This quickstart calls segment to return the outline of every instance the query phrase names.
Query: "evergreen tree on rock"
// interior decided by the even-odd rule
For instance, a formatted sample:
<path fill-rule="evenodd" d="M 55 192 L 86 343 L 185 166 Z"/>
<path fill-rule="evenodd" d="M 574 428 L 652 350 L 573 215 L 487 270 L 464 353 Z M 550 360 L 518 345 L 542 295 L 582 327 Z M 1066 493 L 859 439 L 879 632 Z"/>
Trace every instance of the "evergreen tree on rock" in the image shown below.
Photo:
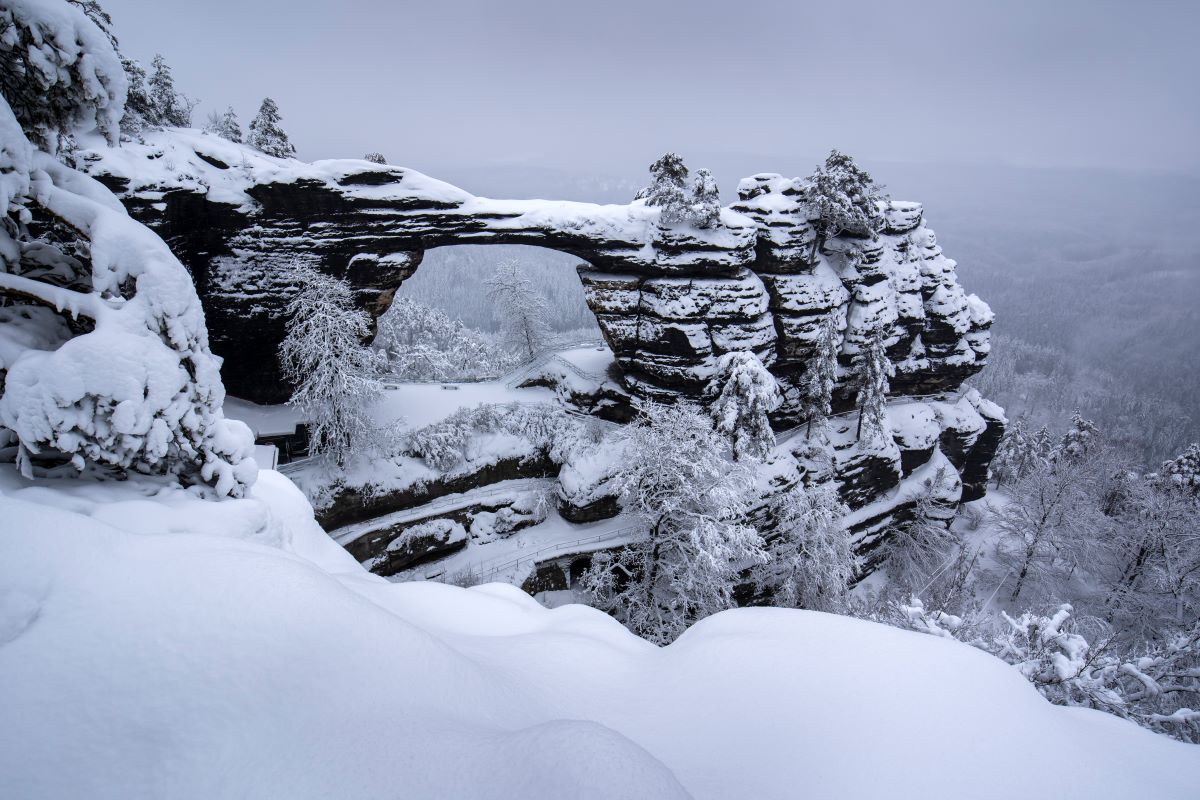
<path fill-rule="evenodd" d="M 880 206 L 888 198 L 867 172 L 859 167 L 850 156 L 833 150 L 824 163 L 807 179 L 804 189 L 805 201 L 817 228 L 817 236 L 814 240 L 813 253 L 814 259 L 817 248 L 827 240 L 844 232 L 854 235 L 874 237 L 882 227 L 884 220 Z"/>
<path fill-rule="evenodd" d="M 719 191 L 715 178 L 709 170 L 702 168 L 696 172 L 692 190 L 691 221 L 698 228 L 710 228 L 715 227 L 719 224 L 721 207 L 719 197 Z"/>
<path fill-rule="evenodd" d="M 379 164 L 386 164 L 387 162 L 386 158 L 382 153 L 376 152 L 370 152 L 363 156 L 363 159 L 369 162 Z"/>
<path fill-rule="evenodd" d="M 281 119 L 278 107 L 274 100 L 268 97 L 264 99 L 256 116 L 250 123 L 248 143 L 268 155 L 284 158 L 295 156 L 295 150 L 286 133 L 280 125 Z"/>
<path fill-rule="evenodd" d="M 834 315 L 828 314 L 821 324 L 816 346 L 808 361 L 801 389 L 801 414 L 807 421 L 807 434 L 810 438 L 815 427 L 821 433 L 832 410 L 831 401 L 837 378 L 840 337 Z"/>
<path fill-rule="evenodd" d="M 709 409 L 716 431 L 728 439 L 735 460 L 759 460 L 765 457 L 777 443 L 767 415 L 781 405 L 782 397 L 777 381 L 754 353 L 747 351 L 732 351 L 721 356 L 714 376 L 706 388 L 706 396 L 712 401 Z"/>
<path fill-rule="evenodd" d="M 210 112 L 205 130 L 235 143 L 242 143 L 243 137 L 241 128 L 235 112 L 231 106 L 222 113 L 215 111 Z"/>
<path fill-rule="evenodd" d="M 155 124 L 179 127 L 188 127 L 191 123 L 191 113 L 195 103 L 177 92 L 175 86 L 171 69 L 161 54 L 157 54 L 152 63 L 152 70 L 148 84 L 149 101 L 154 110 Z"/>
<path fill-rule="evenodd" d="M 674 153 L 667 153 L 650 165 L 649 169 L 653 180 L 652 184 L 639 192 L 636 199 L 645 199 L 647 205 L 661 208 L 660 221 L 669 224 L 689 221 L 691 213 L 689 192 L 686 183 L 689 173 L 681 157 Z"/>
<path fill-rule="evenodd" d="M 864 429 L 871 440 L 885 435 L 886 411 L 886 399 L 889 388 L 889 380 L 894 374 L 894 366 L 887 356 L 882 328 L 873 331 L 865 349 L 861 351 L 855 361 L 855 374 L 857 390 L 857 406 L 859 413 L 857 439 L 862 440 Z"/>

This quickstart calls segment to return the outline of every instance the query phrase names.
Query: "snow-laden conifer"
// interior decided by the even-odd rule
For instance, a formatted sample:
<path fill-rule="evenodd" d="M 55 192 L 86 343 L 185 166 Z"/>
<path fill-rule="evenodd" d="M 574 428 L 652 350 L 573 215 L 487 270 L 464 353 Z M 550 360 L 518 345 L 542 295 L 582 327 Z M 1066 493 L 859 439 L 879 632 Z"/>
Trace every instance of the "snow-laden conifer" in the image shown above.
<path fill-rule="evenodd" d="M 239 143 L 243 142 L 243 134 L 235 110 L 230 106 L 223 113 L 214 110 L 209 113 L 205 127 L 206 131 L 222 137 L 232 142 Z"/>
<path fill-rule="evenodd" d="M 157 120 L 156 124 L 178 127 L 189 127 L 191 123 L 191 114 L 196 102 L 176 91 L 172 70 L 161 54 L 157 54 L 153 60 L 151 73 L 147 84 L 149 100 Z"/>
<path fill-rule="evenodd" d="M 884 335 L 882 329 L 876 329 L 871 335 L 866 345 L 854 359 L 854 377 L 857 394 L 856 405 L 859 413 L 857 436 L 861 441 L 865 432 L 869 441 L 886 436 L 886 400 L 889 389 L 889 380 L 895 373 L 895 369 L 886 352 Z"/>
<path fill-rule="evenodd" d="M 277 105 L 274 100 L 268 97 L 263 100 L 256 116 L 250 123 L 247 143 L 268 155 L 279 157 L 293 157 L 296 152 L 281 124 L 281 116 Z"/>
<path fill-rule="evenodd" d="M 807 422 L 807 435 L 811 437 L 814 431 L 822 433 L 832 409 L 832 396 L 838 376 L 838 354 L 840 347 L 840 337 L 834 316 L 830 314 L 822 321 L 815 346 L 807 362 L 801 387 L 801 415 Z"/>
<path fill-rule="evenodd" d="M 714 375 L 706 388 L 706 395 L 716 431 L 727 438 L 734 460 L 756 460 L 764 458 L 776 444 L 768 415 L 780 406 L 782 397 L 777 381 L 754 353 L 747 351 L 733 351 L 720 356 Z"/>
<path fill-rule="evenodd" d="M 689 221 L 691 213 L 691 194 L 687 185 L 688 170 L 680 156 L 675 153 L 667 153 L 651 164 L 649 170 L 652 177 L 651 185 L 641 190 L 636 197 L 645 199 L 646 205 L 661 208 L 660 221 L 666 224 L 671 224 Z"/>
<path fill-rule="evenodd" d="M 843 232 L 859 236 L 874 236 L 883 226 L 881 204 L 888 199 L 869 174 L 858 166 L 851 157 L 834 150 L 804 183 L 804 196 L 811 218 L 816 222 L 818 236 L 814 239 L 814 251 L 821 243 Z"/>
<path fill-rule="evenodd" d="M 718 188 L 715 178 L 709 170 L 702 168 L 697 170 L 693 181 L 690 214 L 690 219 L 693 225 L 698 228 L 711 228 L 719 225 L 721 208 Z"/>

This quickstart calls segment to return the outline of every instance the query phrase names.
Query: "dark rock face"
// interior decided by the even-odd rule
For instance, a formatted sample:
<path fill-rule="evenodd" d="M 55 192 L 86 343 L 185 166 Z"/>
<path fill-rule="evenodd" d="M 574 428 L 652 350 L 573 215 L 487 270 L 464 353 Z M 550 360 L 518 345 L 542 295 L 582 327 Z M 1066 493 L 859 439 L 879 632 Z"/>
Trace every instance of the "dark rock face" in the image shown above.
<path fill-rule="evenodd" d="M 281 381 L 275 353 L 284 332 L 283 308 L 295 290 L 284 274 L 289 263 L 302 262 L 347 279 L 355 287 L 359 304 L 376 317 L 386 310 L 397 287 L 418 268 L 425 249 L 452 244 L 528 244 L 564 251 L 589 263 L 581 272 L 586 296 L 635 396 L 655 398 L 696 397 L 712 374 L 718 356 L 732 350 L 753 350 L 789 388 L 780 419 L 796 417 L 797 386 L 822 318 L 833 314 L 844 335 L 843 358 L 847 366 L 874 329 L 883 325 L 897 370 L 893 395 L 922 395 L 953 390 L 984 364 L 992 312 L 958 285 L 952 261 L 944 257 L 918 203 L 892 202 L 886 210 L 887 228 L 874 240 L 845 235 L 819 242 L 801 196 L 801 181 L 767 173 L 743 180 L 737 201 L 710 230 L 660 224 L 656 207 L 483 199 L 410 170 L 358 161 L 304 163 L 273 159 L 213 137 L 180 131 L 155 134 L 151 145 L 125 145 L 123 159 L 89 153 L 88 170 L 115 190 L 133 215 L 160 233 L 191 271 L 205 306 L 213 351 L 226 358 L 222 376 L 230 393 L 262 404 L 285 400 L 291 389 Z M 853 393 L 842 385 L 837 394 L 839 408 L 848 405 Z M 148 165 L 137 165 L 131 154 L 143 155 Z"/>
<path fill-rule="evenodd" d="M 992 313 L 981 299 L 965 294 L 917 203 L 893 201 L 884 210 L 886 226 L 874 239 L 847 234 L 820 241 L 802 198 L 802 181 L 768 173 L 742 180 L 738 199 L 711 229 L 661 224 L 658 209 L 636 202 L 626 206 L 481 198 L 407 169 L 356 161 L 302 162 L 266 158 L 252 149 L 186 131 L 154 133 L 151 145 L 126 145 L 120 159 L 98 152 L 84 158 L 90 172 L 115 190 L 131 214 L 160 233 L 192 273 L 205 308 L 213 351 L 225 358 L 223 376 L 229 393 L 261 403 L 281 402 L 291 393 L 279 375 L 276 352 L 285 330 L 284 308 L 296 289 L 287 281 L 287 265 L 299 261 L 350 281 L 360 306 L 376 318 L 388 308 L 397 287 L 419 267 L 425 249 L 452 244 L 528 244 L 560 250 L 588 262 L 579 270 L 585 296 L 616 359 L 630 403 L 616 392 L 595 401 L 623 419 L 638 400 L 697 399 L 723 353 L 742 349 L 755 352 L 780 380 L 786 399 L 775 420 L 781 425 L 799 421 L 800 385 L 822 321 L 831 316 L 842 335 L 841 374 L 833 399 L 835 413 L 854 407 L 851 363 L 875 330 L 882 329 L 896 373 L 891 383 L 889 415 L 908 398 L 944 396 L 984 366 L 989 350 Z M 881 455 L 850 448 L 836 470 L 842 495 L 853 508 L 872 502 L 924 466 L 939 448 L 963 479 L 963 498 L 977 497 L 985 485 L 988 464 L 1003 431 L 1003 412 L 977 397 L 970 414 L 933 409 L 936 419 L 893 431 L 896 447 Z M 361 498 L 348 493 L 323 512 L 321 523 L 329 528 L 424 502 L 420 497 Z M 611 505 L 582 497 L 565 510 L 582 520 L 609 514 Z M 477 476 L 472 486 L 514 476 Z"/>

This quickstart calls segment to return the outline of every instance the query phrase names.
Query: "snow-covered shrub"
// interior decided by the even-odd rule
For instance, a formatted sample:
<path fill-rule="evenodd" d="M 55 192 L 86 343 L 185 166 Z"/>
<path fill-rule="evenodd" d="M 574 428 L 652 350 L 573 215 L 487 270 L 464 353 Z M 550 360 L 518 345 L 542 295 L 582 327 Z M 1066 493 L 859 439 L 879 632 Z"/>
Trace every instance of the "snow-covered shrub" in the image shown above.
<path fill-rule="evenodd" d="M 763 459 L 777 443 L 768 417 L 782 402 L 782 395 L 777 381 L 754 353 L 747 351 L 732 351 L 720 357 L 713 377 L 706 388 L 706 398 L 710 403 L 708 410 L 713 419 L 716 431 L 727 438 L 735 460 Z"/>
<path fill-rule="evenodd" d="M 1164 462 L 1160 468 L 1158 475 L 1163 480 L 1196 493 L 1200 495 L 1200 443 L 1192 443 L 1184 453 L 1174 459 Z"/>
<path fill-rule="evenodd" d="M 25 103 L 40 91 L 45 113 L 27 110 L 25 123 L 48 147 L 79 125 L 98 125 L 107 135 L 114 136 L 125 89 L 123 72 L 108 38 L 77 10 L 63 3 L 0 2 L 3 47 L 26 46 L 24 53 L 5 67 L 0 124 L 0 303 L 0 439 L 28 478 L 44 466 L 68 462 L 78 471 L 91 464 L 117 472 L 173 473 L 186 483 L 208 483 L 222 495 L 240 496 L 257 477 L 249 431 L 243 424 L 223 419 L 219 360 L 210 353 L 202 309 L 188 273 L 158 236 L 131 220 L 108 190 L 32 146 L 7 101 L 10 95 Z"/>
<path fill-rule="evenodd" d="M 699 409 L 681 402 L 672 406 L 649 406 L 640 420 L 626 427 L 623 469 L 615 477 L 624 510 L 639 519 L 646 537 L 611 554 L 598 554 L 581 580 L 584 592 L 595 606 L 610 613 L 638 634 L 661 645 L 672 641 L 692 622 L 734 605 L 733 590 L 741 570 L 766 561 L 760 535 L 741 521 L 748 509 L 749 471 L 724 457 L 725 444 Z"/>
<path fill-rule="evenodd" d="M 309 425 L 310 451 L 343 466 L 352 452 L 365 446 L 373 428 L 369 408 L 382 395 L 381 362 L 363 342 L 369 336 L 370 320 L 366 313 L 354 307 L 351 289 L 346 282 L 303 265 L 295 265 L 289 272 L 289 278 L 300 287 L 287 306 L 289 321 L 287 333 L 280 347 L 280 361 L 284 376 L 296 386 L 289 403 L 299 408 Z"/>
<path fill-rule="evenodd" d="M 478 380 L 496 377 L 515 365 L 517 359 L 487 334 L 469 328 L 440 310 L 404 297 L 395 299 L 388 311 L 378 322 L 378 329 L 373 345 L 387 353 L 389 373 L 400 380 L 417 381 L 425 380 L 446 381 Z"/>
<path fill-rule="evenodd" d="M 112 144 L 116 142 L 126 99 L 127 83 L 124 69 L 109 37 L 80 9 L 59 0 L 0 0 L 0 91 L 25 135 L 45 151 L 55 153 L 60 136 L 78 129 L 98 128 Z"/>
<path fill-rule="evenodd" d="M 460 409 L 442 420 L 407 434 L 403 446 L 405 454 L 425 460 L 432 468 L 447 471 L 468 460 L 470 444 L 478 436 L 491 433 L 504 433 L 528 440 L 535 451 L 546 453 L 556 463 L 562 463 L 570 449 L 584 434 L 585 426 L 582 420 L 569 414 L 558 404 L 513 404 L 488 404 Z"/>
<path fill-rule="evenodd" d="M 387 159 L 383 154 L 378 152 L 369 152 L 362 157 L 369 162 L 379 164 L 387 164 Z"/>

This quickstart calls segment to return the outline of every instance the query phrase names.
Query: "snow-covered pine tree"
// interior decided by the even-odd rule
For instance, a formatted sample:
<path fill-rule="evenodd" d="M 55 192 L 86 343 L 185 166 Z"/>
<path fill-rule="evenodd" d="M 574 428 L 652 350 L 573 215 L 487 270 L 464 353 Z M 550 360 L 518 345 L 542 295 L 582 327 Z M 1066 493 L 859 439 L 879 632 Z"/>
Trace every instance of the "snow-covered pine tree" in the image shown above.
<path fill-rule="evenodd" d="M 849 533 L 842 521 L 849 510 L 840 500 L 832 483 L 823 483 L 807 487 L 801 484 L 774 497 L 768 511 L 771 532 L 767 542 L 768 560 L 755 568 L 754 581 L 769 596 L 772 605 L 839 613 L 846 611 L 848 590 L 857 570 L 857 559 L 853 552 Z"/>
<path fill-rule="evenodd" d="M 702 168 L 697 170 L 693 181 L 690 213 L 690 218 L 693 225 L 699 228 L 711 228 L 719 225 L 721 208 L 718 188 L 715 178 L 709 170 Z"/>
<path fill-rule="evenodd" d="M 660 221 L 669 224 L 688 221 L 691 213 L 689 193 L 686 183 L 689 173 L 681 157 L 674 153 L 667 153 L 651 164 L 649 170 L 653 179 L 652 184 L 638 192 L 637 199 L 645 199 L 647 205 L 661 208 Z"/>
<path fill-rule="evenodd" d="M 1173 484 L 1200 494 L 1200 443 L 1192 443 L 1184 453 L 1174 459 L 1163 462 L 1158 472 L 1159 478 Z"/>
<path fill-rule="evenodd" d="M 716 431 L 727 438 L 735 461 L 763 459 L 775 445 L 775 438 L 768 415 L 782 404 L 782 396 L 777 381 L 754 353 L 747 351 L 733 351 L 720 356 L 714 376 L 706 387 L 705 394 Z"/>
<path fill-rule="evenodd" d="M 116 53 L 107 35 L 82 11 L 65 3 L 55 2 L 44 6 L 26 3 L 0 3 L 0 92 L 27 137 L 42 149 L 53 154 L 57 150 L 59 138 L 85 126 L 95 125 L 111 143 L 116 144 L 127 91 L 126 81 Z M 71 43 L 69 47 L 59 47 L 59 41 Z"/>
<path fill-rule="evenodd" d="M 236 143 L 241 143 L 243 139 L 242 131 L 234 109 L 230 105 L 224 112 L 210 111 L 204 130 Z"/>
<path fill-rule="evenodd" d="M 353 452 L 364 445 L 373 427 L 368 409 L 382 395 L 383 385 L 379 377 L 380 363 L 373 350 L 362 343 L 370 335 L 370 317 L 354 307 L 351 288 L 346 282 L 306 266 L 296 265 L 291 268 L 289 277 L 299 289 L 286 308 L 290 318 L 287 333 L 280 347 L 282 374 L 297 387 L 288 403 L 299 409 L 309 423 L 310 451 L 339 466 L 344 466 Z"/>
<path fill-rule="evenodd" d="M 883 216 L 879 205 L 887 200 L 886 196 L 870 175 L 859 167 L 850 156 L 834 150 L 806 181 L 803 194 L 812 220 L 816 220 L 817 234 L 813 246 L 813 258 L 822 243 L 844 231 L 859 236 L 874 236 L 883 226 Z"/>
<path fill-rule="evenodd" d="M 624 430 L 625 452 L 622 471 L 614 478 L 626 512 L 636 517 L 645 530 L 645 538 L 612 554 L 598 554 L 582 580 L 583 589 L 594 605 L 610 613 L 635 632 L 661 645 L 674 640 L 690 623 L 734 605 L 733 590 L 741 570 L 765 561 L 761 538 L 753 528 L 739 522 L 746 511 L 750 477 L 746 469 L 724 458 L 725 444 L 699 409 L 685 402 L 670 406 L 652 405 L 644 410 L 644 416 Z"/>
<path fill-rule="evenodd" d="M 1084 419 L 1077 409 L 1072 414 L 1068 429 L 1061 439 L 1055 454 L 1056 458 L 1081 459 L 1087 456 L 1099 442 L 1099 431 L 1096 425 L 1090 420 Z"/>
<path fill-rule="evenodd" d="M 382 153 L 376 152 L 369 152 L 362 157 L 367 161 L 378 164 L 386 164 L 387 162 L 386 158 Z"/>
<path fill-rule="evenodd" d="M 524 272 L 516 259 L 509 259 L 502 262 L 485 282 L 488 297 L 495 305 L 494 313 L 501 325 L 505 343 L 531 360 L 542 350 L 551 345 L 552 337 L 545 321 L 549 313 L 546 299 Z"/>
<path fill-rule="evenodd" d="M 191 123 L 191 114 L 196 102 L 176 91 L 171 69 L 161 54 L 156 54 L 152 64 L 152 70 L 148 83 L 148 97 L 160 124 L 178 127 L 189 127 Z"/>
<path fill-rule="evenodd" d="M 60 140 L 97 128 L 116 145 L 126 92 L 126 75 L 112 41 L 80 8 L 59 0 L 0 2 L 0 265 L 0 323 L 5 379 L 0 382 L 0 460 L 11 461 L 27 478 L 87 471 L 119 477 L 130 472 L 172 476 L 189 485 L 209 485 L 220 495 L 241 496 L 257 477 L 252 438 L 245 424 L 223 419 L 219 361 L 209 350 L 202 307 L 186 271 L 160 238 L 87 188 L 90 182 L 51 158 Z"/>
<path fill-rule="evenodd" d="M 889 389 L 889 380 L 895 373 L 894 367 L 886 352 L 883 329 L 879 328 L 873 331 L 866 345 L 855 359 L 854 366 L 857 395 L 856 405 L 859 413 L 857 437 L 861 441 L 865 429 L 869 439 L 885 436 L 886 432 L 886 400 Z"/>
<path fill-rule="evenodd" d="M 263 100 L 256 116 L 249 124 L 248 144 L 271 156 L 280 157 L 294 157 L 295 149 L 280 124 L 281 118 L 278 107 L 274 100 L 268 97 Z"/>
<path fill-rule="evenodd" d="M 1022 417 L 1014 421 L 1005 431 L 1004 436 L 991 463 L 990 470 L 998 488 L 1002 485 L 1021 478 L 1031 470 L 1040 458 L 1044 458 L 1045 454 L 1039 452 L 1039 446 L 1034 434 L 1029 431 L 1026 420 Z"/>
<path fill-rule="evenodd" d="M 138 138 L 146 129 L 160 126 L 162 121 L 150 99 L 147 83 L 147 73 L 140 63 L 133 59 L 122 58 L 121 62 L 128 82 L 128 91 L 124 115 L 120 124 L 121 133 L 131 138 Z"/>
<path fill-rule="evenodd" d="M 836 384 L 838 369 L 838 355 L 841 339 L 834 315 L 830 314 L 825 317 L 820 326 L 816 343 L 807 363 L 801 388 L 801 415 L 807 422 L 807 436 L 811 437 L 815 427 L 818 433 L 822 433 L 832 409 L 832 394 Z"/>

